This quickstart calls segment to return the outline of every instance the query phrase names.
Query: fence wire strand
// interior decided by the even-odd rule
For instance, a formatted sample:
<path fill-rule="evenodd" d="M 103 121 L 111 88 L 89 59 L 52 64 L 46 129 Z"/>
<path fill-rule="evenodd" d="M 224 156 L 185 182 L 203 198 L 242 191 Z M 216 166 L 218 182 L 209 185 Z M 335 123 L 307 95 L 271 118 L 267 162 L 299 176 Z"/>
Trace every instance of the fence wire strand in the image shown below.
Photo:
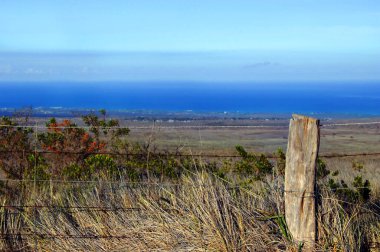
<path fill-rule="evenodd" d="M 146 157 L 149 153 L 123 153 L 119 152 L 97 151 L 98 152 L 90 151 L 56 151 L 36 150 L 32 151 L 30 150 L 0 150 L 0 153 L 11 153 L 34 154 L 34 153 L 41 154 L 45 154 L 68 155 L 93 155 L 97 154 L 102 155 L 133 157 Z M 207 158 L 243 158 L 239 155 L 227 155 L 209 154 L 205 153 L 203 154 L 186 154 L 173 152 L 161 153 L 152 153 L 152 152 L 148 155 L 158 157 L 177 157 L 200 158 L 204 157 Z M 371 156 L 380 156 L 380 152 L 365 152 L 361 153 L 333 153 L 321 154 L 317 157 L 324 158 L 341 158 L 348 157 Z M 274 154 L 268 153 L 254 153 L 254 155 L 263 155 L 270 159 L 275 159 L 279 157 Z"/>

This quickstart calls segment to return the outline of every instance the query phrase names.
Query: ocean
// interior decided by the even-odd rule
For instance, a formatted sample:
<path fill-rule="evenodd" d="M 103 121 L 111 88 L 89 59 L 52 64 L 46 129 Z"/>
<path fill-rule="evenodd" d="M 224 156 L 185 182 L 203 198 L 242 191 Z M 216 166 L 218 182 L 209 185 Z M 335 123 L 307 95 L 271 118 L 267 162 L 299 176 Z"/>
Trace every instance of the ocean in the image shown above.
<path fill-rule="evenodd" d="M 188 82 L 140 82 L 134 83 L 126 82 L 4 82 L 0 84 L 0 108 L 20 108 L 25 106 L 42 107 L 87 108 L 97 109 L 104 108 L 108 110 L 148 110 L 171 111 L 220 112 L 265 113 L 343 114 L 348 115 L 380 115 L 380 82 L 363 83 L 357 82 L 315 83 L 216 83 Z"/>

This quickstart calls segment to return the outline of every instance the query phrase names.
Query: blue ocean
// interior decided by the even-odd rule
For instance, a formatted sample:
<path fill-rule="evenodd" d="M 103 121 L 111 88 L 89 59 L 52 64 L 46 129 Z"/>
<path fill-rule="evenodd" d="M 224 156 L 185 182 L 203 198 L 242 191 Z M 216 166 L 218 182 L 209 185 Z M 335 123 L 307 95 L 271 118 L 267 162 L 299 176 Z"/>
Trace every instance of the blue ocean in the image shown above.
<path fill-rule="evenodd" d="M 298 83 L 212 83 L 190 82 L 151 82 L 147 83 L 143 82 L 134 83 L 126 82 L 95 82 L 90 83 L 78 82 L 29 82 L 25 83 L 17 82 L 2 82 L 0 86 L 0 108 L 18 108 L 26 106 L 41 107 L 88 108 L 97 109 L 104 108 L 110 110 L 148 110 L 171 111 L 219 112 L 264 113 L 308 113 L 366 115 L 380 115 L 380 83 Z"/>

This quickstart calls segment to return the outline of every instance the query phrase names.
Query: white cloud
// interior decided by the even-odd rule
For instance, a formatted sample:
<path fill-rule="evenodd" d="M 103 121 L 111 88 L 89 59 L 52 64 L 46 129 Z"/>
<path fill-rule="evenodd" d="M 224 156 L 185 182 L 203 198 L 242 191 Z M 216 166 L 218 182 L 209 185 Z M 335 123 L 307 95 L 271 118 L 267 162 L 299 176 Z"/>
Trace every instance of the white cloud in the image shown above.
<path fill-rule="evenodd" d="M 258 62 L 250 64 L 244 66 L 244 68 L 251 69 L 266 67 L 275 66 L 281 65 L 280 64 L 276 62 L 264 61 L 262 62 Z"/>

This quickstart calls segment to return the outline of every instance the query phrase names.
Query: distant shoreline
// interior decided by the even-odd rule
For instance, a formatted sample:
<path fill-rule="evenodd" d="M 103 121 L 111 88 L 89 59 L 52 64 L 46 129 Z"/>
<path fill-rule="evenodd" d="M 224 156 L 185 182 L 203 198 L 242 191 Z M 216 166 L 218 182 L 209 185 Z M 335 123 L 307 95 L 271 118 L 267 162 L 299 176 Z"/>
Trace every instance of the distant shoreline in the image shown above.
<path fill-rule="evenodd" d="M 129 120 L 133 119 L 142 120 L 150 119 L 151 120 L 168 120 L 172 119 L 177 120 L 218 120 L 222 119 L 249 120 L 260 120 L 264 119 L 273 120 L 280 120 L 290 118 L 293 113 L 271 113 L 228 111 L 204 111 L 182 110 L 163 110 L 141 109 L 135 109 L 131 110 L 125 109 L 106 109 L 108 117 L 123 118 Z M 23 107 L 1 108 L 0 106 L 0 116 L 11 116 L 28 112 L 34 117 L 43 118 L 49 118 L 53 117 L 62 118 L 74 118 L 93 113 L 94 114 L 100 114 L 99 112 L 100 108 L 82 108 L 48 107 Z M 380 118 L 380 114 L 337 113 L 301 113 L 301 114 L 326 120 L 333 119 L 369 119 Z"/>

